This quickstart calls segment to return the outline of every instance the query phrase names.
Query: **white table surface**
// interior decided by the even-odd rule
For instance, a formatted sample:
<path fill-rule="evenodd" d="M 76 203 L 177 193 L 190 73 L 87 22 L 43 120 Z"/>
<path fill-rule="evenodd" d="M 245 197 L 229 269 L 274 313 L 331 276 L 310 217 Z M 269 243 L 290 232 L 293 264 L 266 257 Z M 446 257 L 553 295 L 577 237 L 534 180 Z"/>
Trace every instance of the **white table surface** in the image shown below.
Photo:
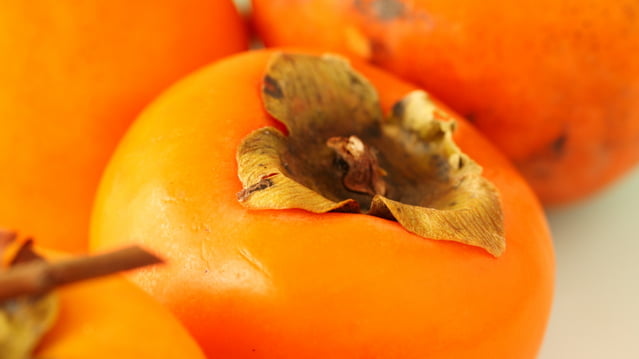
<path fill-rule="evenodd" d="M 557 275 L 554 306 L 545 340 L 539 359 L 575 358 L 584 359 L 608 359 L 639 358 L 639 168 L 635 170 L 602 192 L 586 201 L 567 208 L 549 210 L 548 215 L 555 242 Z"/>

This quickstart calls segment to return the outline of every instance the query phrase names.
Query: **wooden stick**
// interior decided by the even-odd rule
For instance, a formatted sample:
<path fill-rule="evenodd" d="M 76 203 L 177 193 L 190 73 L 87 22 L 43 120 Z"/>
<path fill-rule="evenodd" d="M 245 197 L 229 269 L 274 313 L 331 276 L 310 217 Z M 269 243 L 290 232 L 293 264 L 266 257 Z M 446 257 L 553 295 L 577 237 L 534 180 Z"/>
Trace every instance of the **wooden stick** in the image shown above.
<path fill-rule="evenodd" d="M 153 264 L 162 263 L 161 259 L 137 246 L 133 246 L 111 252 L 90 256 L 77 257 L 56 262 L 36 261 L 20 264 L 0 273 L 0 302 L 15 297 L 25 295 L 38 295 L 60 286 L 76 282 L 104 276 L 118 272 L 132 269 Z"/>

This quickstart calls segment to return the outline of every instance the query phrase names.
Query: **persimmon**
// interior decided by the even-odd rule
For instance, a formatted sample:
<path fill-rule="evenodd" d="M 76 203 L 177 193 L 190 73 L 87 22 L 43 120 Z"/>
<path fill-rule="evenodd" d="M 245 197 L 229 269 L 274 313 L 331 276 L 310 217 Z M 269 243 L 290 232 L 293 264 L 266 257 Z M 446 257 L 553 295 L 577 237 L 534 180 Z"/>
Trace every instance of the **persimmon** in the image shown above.
<path fill-rule="evenodd" d="M 0 4 L 0 163 L 6 174 L 0 177 L 0 195 L 4 204 L 0 210 L 0 226 L 17 230 L 34 237 L 44 246 L 74 252 L 86 251 L 90 208 L 102 170 L 120 137 L 142 108 L 165 87 L 185 74 L 211 61 L 247 48 L 247 36 L 243 22 L 230 0 L 142 1 L 116 1 L 70 1 L 13 1 Z"/>
<path fill-rule="evenodd" d="M 203 355 L 198 345 L 172 314 L 140 289 L 118 274 L 70 284 L 42 293 L 12 297 L 0 299 L 0 347 L 3 359 L 20 359 L 28 357 L 81 359 L 86 358 L 173 358 L 204 359 Z M 93 276 L 78 272 L 79 268 L 92 269 L 97 273 L 105 274 L 111 269 L 122 265 L 111 261 L 127 259 L 130 263 L 149 263 L 149 254 L 143 251 L 118 251 L 127 255 L 102 255 L 102 260 L 92 261 L 98 257 L 90 257 L 77 260 L 65 253 L 39 248 L 33 254 L 31 247 L 22 247 L 16 256 L 25 258 L 18 265 L 13 264 L 14 272 L 6 268 L 0 269 L 0 280 L 3 284 L 0 295 L 6 294 L 10 281 L 5 281 L 6 277 L 20 270 L 24 273 L 36 274 L 44 272 L 24 270 L 24 265 L 40 260 L 39 254 L 45 255 L 50 264 L 66 261 L 66 265 L 57 267 L 64 270 L 52 272 L 47 276 L 19 276 L 23 278 L 33 277 L 35 285 L 39 286 L 51 279 L 65 280 Z M 51 272 L 53 267 L 46 263 L 39 267 L 33 265 L 28 269 L 45 268 Z M 11 258 L 16 251 L 10 251 L 9 256 L 5 255 L 3 259 Z M 0 232 L 0 237 L 7 233 Z"/>
<path fill-rule="evenodd" d="M 365 0 L 278 0 L 253 0 L 255 28 L 268 46 L 312 46 L 363 58 L 423 87 L 473 123 L 515 163 L 546 205 L 563 204 L 586 197 L 609 184 L 639 161 L 639 20 L 639 5 L 636 1 L 564 0 L 527 1 Z"/>
<path fill-rule="evenodd" d="M 389 74 L 354 60 L 351 65 L 340 57 L 300 51 L 261 50 L 234 56 L 198 71 L 169 89 L 144 111 L 125 136 L 108 165 L 99 189 L 91 222 L 91 249 L 99 250 L 134 242 L 166 255 L 169 264 L 152 270 L 142 269 L 129 275 L 132 280 L 173 311 L 210 357 L 311 358 L 534 358 L 541 342 L 550 309 L 554 274 L 554 254 L 542 209 L 529 187 L 503 156 L 469 124 L 423 92 Z"/>

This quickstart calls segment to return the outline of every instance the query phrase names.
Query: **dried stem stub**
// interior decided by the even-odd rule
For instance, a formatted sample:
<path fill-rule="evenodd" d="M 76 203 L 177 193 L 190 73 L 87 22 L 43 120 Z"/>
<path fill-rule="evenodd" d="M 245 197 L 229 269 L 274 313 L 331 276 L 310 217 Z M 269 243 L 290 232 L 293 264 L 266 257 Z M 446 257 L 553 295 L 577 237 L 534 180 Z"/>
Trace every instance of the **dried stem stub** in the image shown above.
<path fill-rule="evenodd" d="M 343 185 L 350 191 L 367 194 L 373 196 L 378 194 L 383 195 L 386 193 L 386 184 L 383 178 L 387 173 L 379 166 L 377 158 L 373 150 L 367 146 L 356 136 L 347 137 L 332 137 L 327 140 L 327 146 L 333 149 L 338 156 L 338 159 L 344 162 L 346 173 L 343 179 Z"/>
<path fill-rule="evenodd" d="M 159 258 L 139 247 L 134 246 L 107 253 L 90 256 L 76 257 L 55 262 L 49 262 L 42 260 L 21 261 L 7 270 L 0 273 L 0 301 L 25 295 L 39 295 L 58 287 L 68 284 L 112 274 L 119 272 L 162 262 Z"/>
<path fill-rule="evenodd" d="M 5 359 L 29 359 L 41 339 L 55 323 L 59 309 L 59 302 L 54 289 L 60 286 L 161 262 L 158 257 L 138 247 L 130 247 L 103 254 L 69 258 L 54 262 L 48 262 L 35 251 L 31 240 L 18 241 L 17 236 L 14 232 L 0 230 L 0 253 L 2 259 L 0 271 L 0 358 Z"/>

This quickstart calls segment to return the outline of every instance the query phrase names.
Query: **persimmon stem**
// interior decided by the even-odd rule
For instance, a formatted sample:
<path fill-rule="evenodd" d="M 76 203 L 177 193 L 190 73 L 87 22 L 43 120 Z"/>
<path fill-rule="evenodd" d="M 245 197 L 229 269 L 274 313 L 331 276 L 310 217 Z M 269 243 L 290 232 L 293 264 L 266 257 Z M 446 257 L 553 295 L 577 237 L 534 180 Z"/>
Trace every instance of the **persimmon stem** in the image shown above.
<path fill-rule="evenodd" d="M 164 262 L 159 258 L 138 246 L 133 246 L 107 253 L 62 260 L 57 262 L 35 261 L 18 264 L 0 273 L 0 302 L 16 297 L 26 295 L 38 295 L 57 287 L 72 283 L 104 276 L 118 272 Z"/>
<path fill-rule="evenodd" d="M 383 195 L 386 194 L 386 184 L 382 177 L 387 174 L 378 164 L 377 158 L 373 150 L 365 144 L 356 136 L 347 137 L 333 137 L 328 139 L 327 146 L 333 149 L 342 160 L 348 165 L 348 169 L 343 179 L 344 186 L 350 191 L 368 194 L 372 196 L 379 194 Z"/>

